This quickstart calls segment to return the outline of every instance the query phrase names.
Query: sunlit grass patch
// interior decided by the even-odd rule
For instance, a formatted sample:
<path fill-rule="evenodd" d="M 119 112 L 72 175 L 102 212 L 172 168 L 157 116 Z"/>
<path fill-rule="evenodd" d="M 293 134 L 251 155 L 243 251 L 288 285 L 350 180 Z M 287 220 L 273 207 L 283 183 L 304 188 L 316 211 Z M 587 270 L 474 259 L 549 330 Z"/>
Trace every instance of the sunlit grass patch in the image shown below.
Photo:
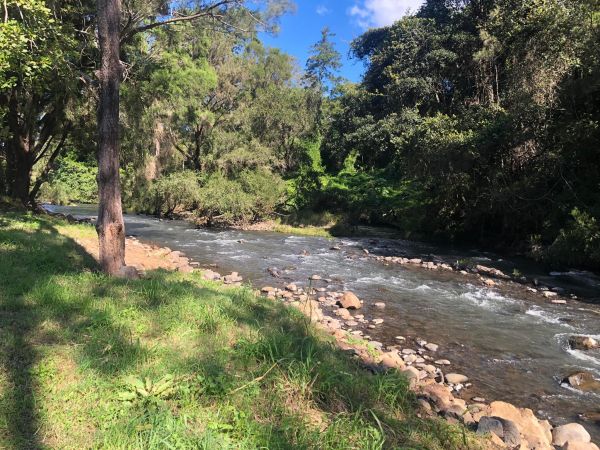
<path fill-rule="evenodd" d="M 14 214 L 0 215 L 0 281 L 5 288 L 0 299 L 0 448 L 202 448 L 211 449 L 300 448 L 337 449 L 360 448 L 467 448 L 461 430 L 437 421 L 422 420 L 415 416 L 415 402 L 404 378 L 394 373 L 372 375 L 362 369 L 316 330 L 307 326 L 298 312 L 255 295 L 248 288 L 225 288 L 215 283 L 201 281 L 197 275 L 154 270 L 143 280 L 110 279 L 96 271 L 95 262 L 72 239 L 87 228 L 61 224 L 59 233 L 56 220 Z"/>

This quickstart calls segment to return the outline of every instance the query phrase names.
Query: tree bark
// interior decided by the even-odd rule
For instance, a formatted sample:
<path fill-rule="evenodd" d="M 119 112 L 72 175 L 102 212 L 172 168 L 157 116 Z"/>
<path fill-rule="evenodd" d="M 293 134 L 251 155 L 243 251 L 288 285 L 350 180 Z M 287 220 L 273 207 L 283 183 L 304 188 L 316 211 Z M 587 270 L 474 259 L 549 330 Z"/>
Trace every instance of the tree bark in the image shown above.
<path fill-rule="evenodd" d="M 122 70 L 120 59 L 120 0 L 98 0 L 98 32 L 101 55 L 101 66 L 98 74 L 100 82 L 100 91 L 98 109 L 98 136 L 99 140 L 98 157 L 98 166 L 99 210 L 96 228 L 98 233 L 100 264 L 106 274 L 119 276 L 124 274 L 125 262 L 125 229 L 122 211 L 119 169 L 120 158 L 119 143 L 119 88 Z"/>
<path fill-rule="evenodd" d="M 20 122 L 18 111 L 18 103 L 13 95 L 9 102 L 8 124 L 12 137 L 8 142 L 7 155 L 7 181 L 9 194 L 11 198 L 19 200 L 26 206 L 29 199 L 29 192 L 31 176 L 31 172 L 33 165 L 33 156 L 31 153 L 31 146 L 30 137 Z"/>

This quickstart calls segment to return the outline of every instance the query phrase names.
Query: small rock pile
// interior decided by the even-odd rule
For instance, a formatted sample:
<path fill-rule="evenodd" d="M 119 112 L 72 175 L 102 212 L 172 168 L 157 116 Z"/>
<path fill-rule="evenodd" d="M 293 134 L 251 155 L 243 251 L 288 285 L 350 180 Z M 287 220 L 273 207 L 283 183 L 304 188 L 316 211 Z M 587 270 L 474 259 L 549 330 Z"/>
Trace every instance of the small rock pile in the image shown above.
<path fill-rule="evenodd" d="M 374 371 L 387 370 L 397 370 L 408 379 L 411 387 L 416 392 L 422 415 L 439 415 L 451 422 L 459 422 L 475 430 L 479 434 L 488 436 L 497 448 L 532 450 L 548 450 L 557 448 L 576 450 L 600 450 L 591 440 L 589 433 L 579 424 L 575 423 L 554 427 L 548 421 L 537 419 L 531 409 L 517 407 L 509 403 L 496 401 L 488 404 L 484 398 L 474 397 L 469 402 L 457 396 L 471 385 L 467 376 L 453 372 L 446 373 L 444 368 L 451 365 L 450 361 L 433 357 L 439 351 L 439 345 L 419 339 L 415 340 L 413 349 L 406 345 L 409 341 L 401 335 L 395 338 L 404 348 L 395 345 L 386 347 L 380 342 L 372 341 L 359 330 L 351 329 L 360 324 L 372 327 L 382 323 L 383 319 L 367 320 L 363 314 L 355 314 L 363 307 L 363 302 L 352 292 L 335 292 L 320 288 L 314 290 L 318 300 L 312 300 L 310 294 L 295 284 L 288 284 L 284 289 L 268 286 L 261 288 L 262 294 L 271 299 L 280 299 L 301 310 L 319 327 L 333 336 L 338 346 L 360 360 L 368 368 Z M 323 313 L 322 306 L 331 307 L 334 317 Z"/>

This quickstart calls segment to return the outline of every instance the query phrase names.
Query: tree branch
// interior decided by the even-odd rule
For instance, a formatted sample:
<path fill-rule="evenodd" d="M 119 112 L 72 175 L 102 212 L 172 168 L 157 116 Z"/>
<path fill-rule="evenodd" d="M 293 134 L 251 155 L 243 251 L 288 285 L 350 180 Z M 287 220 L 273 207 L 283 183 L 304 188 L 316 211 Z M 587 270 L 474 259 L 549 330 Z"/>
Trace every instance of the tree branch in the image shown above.
<path fill-rule="evenodd" d="M 214 12 L 222 6 L 228 6 L 226 5 L 237 3 L 237 0 L 222 0 L 205 9 L 194 14 L 176 17 L 171 18 L 163 21 L 150 23 L 145 25 L 141 25 L 128 31 L 122 35 L 121 42 L 131 39 L 135 34 L 153 29 L 162 26 L 181 22 L 190 21 L 209 16 L 213 18 L 222 17 Z"/>

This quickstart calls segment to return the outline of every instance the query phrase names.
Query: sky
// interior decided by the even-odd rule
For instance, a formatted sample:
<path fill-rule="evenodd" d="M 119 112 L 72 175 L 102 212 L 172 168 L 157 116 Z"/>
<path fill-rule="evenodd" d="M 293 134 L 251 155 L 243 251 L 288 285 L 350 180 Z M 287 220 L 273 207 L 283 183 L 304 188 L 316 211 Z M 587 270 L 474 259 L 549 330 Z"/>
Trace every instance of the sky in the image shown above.
<path fill-rule="evenodd" d="M 328 26 L 332 32 L 336 34 L 334 40 L 337 50 L 341 53 L 343 61 L 342 76 L 352 81 L 359 81 L 364 68 L 361 62 L 349 58 L 348 54 L 350 42 L 369 28 L 390 25 L 408 12 L 415 12 L 424 0 L 296 0 L 296 12 L 283 16 L 280 22 L 280 33 L 276 36 L 263 34 L 262 39 L 265 44 L 272 47 L 278 47 L 296 58 L 300 67 L 304 67 L 311 46 L 320 39 L 320 33 L 323 27 Z"/>

